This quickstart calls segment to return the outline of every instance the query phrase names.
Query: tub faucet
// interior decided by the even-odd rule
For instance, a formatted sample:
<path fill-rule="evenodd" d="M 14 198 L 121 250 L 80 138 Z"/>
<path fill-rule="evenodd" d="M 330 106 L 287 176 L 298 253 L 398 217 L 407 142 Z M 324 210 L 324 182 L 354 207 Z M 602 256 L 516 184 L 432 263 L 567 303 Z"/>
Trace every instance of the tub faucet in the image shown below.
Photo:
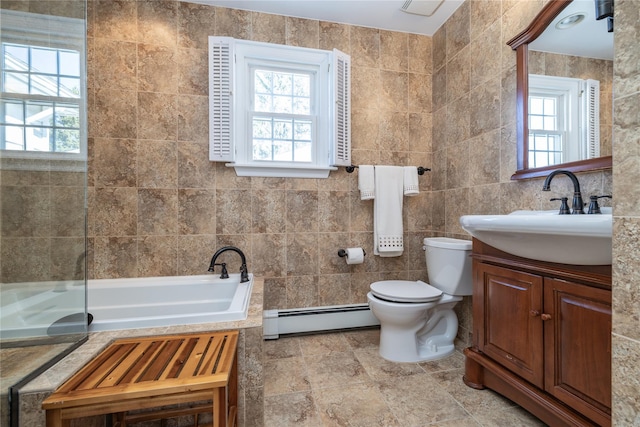
<path fill-rule="evenodd" d="M 552 180 L 556 175 L 560 174 L 564 174 L 568 176 L 571 180 L 573 184 L 574 188 L 574 192 L 572 204 L 572 214 L 584 214 L 583 205 L 584 205 L 581 194 L 580 185 L 578 179 L 571 171 L 565 170 L 555 170 L 548 175 L 545 180 L 543 186 L 542 191 L 550 191 L 550 184 Z"/>
<path fill-rule="evenodd" d="M 234 251 L 240 255 L 242 264 L 240 268 L 241 278 L 240 283 L 249 282 L 248 271 L 246 262 L 246 258 L 243 252 L 239 248 L 232 246 L 226 246 L 217 250 L 212 257 L 208 271 L 213 272 L 216 265 L 222 265 L 222 271 L 221 278 L 226 278 L 230 277 L 226 273 L 226 263 L 216 264 L 217 258 L 223 253 L 227 251 Z"/>

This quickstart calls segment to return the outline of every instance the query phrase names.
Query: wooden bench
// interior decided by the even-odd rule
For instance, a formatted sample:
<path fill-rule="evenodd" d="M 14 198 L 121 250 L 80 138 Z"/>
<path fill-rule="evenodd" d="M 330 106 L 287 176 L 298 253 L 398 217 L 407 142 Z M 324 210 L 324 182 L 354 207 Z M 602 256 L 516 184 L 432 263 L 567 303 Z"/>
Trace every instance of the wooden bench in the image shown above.
<path fill-rule="evenodd" d="M 237 411 L 237 362 L 236 358 L 238 330 L 200 334 L 120 339 L 115 341 L 47 398 L 43 401 L 42 408 L 46 410 L 46 427 L 69 427 L 71 419 L 104 414 L 115 414 L 115 426 L 124 427 L 129 423 L 195 414 L 208 410 L 213 416 L 213 427 L 235 427 Z M 180 408 L 175 405 L 203 402 L 207 404 Z M 150 411 L 134 413 L 128 411 L 155 408 Z M 170 409 L 159 409 L 174 405 Z"/>

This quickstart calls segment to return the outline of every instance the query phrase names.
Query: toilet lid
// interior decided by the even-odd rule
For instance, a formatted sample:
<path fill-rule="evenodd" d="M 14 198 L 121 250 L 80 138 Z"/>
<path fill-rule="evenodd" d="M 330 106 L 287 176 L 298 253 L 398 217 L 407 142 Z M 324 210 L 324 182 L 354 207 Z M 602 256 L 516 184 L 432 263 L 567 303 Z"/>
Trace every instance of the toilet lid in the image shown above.
<path fill-rule="evenodd" d="M 373 295 L 386 300 L 398 302 L 407 302 L 416 303 L 433 301 L 439 299 L 442 294 L 441 291 L 422 281 L 390 280 L 375 282 L 370 285 L 370 289 Z"/>

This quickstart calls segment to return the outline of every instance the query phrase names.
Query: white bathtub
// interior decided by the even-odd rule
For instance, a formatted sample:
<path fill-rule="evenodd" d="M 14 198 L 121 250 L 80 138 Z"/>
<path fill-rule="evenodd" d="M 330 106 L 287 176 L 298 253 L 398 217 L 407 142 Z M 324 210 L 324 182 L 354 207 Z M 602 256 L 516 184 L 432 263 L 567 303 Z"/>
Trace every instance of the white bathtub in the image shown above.
<path fill-rule="evenodd" d="M 24 339 L 50 336 L 52 332 L 49 328 L 53 323 L 69 316 L 77 315 L 73 321 L 69 321 L 64 324 L 64 333 L 81 333 L 86 331 L 85 324 L 87 323 L 76 317 L 84 318 L 85 296 L 84 281 L 54 281 L 50 282 L 30 282 L 2 284 L 0 288 L 0 340 L 6 340 Z M 60 329 L 53 334 L 60 334 Z"/>
<path fill-rule="evenodd" d="M 88 312 L 93 315 L 93 321 L 88 328 L 90 332 L 167 326 L 243 320 L 247 318 L 249 303 L 253 282 L 253 275 L 249 274 L 250 282 L 240 283 L 240 274 L 230 274 L 230 279 L 220 279 L 218 275 L 207 275 L 121 279 L 88 280 Z"/>

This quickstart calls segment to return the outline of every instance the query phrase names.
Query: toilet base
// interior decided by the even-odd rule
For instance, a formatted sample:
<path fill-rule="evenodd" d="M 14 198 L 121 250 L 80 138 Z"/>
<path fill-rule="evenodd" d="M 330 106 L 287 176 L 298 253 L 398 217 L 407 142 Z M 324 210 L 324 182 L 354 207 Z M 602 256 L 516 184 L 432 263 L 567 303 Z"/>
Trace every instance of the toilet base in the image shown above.
<path fill-rule="evenodd" d="M 381 331 L 379 353 L 382 358 L 392 362 L 410 363 L 423 362 L 437 360 L 444 358 L 452 354 L 455 350 L 454 344 L 434 344 L 420 343 L 414 334 L 402 335 L 404 334 L 395 334 L 390 331 L 384 331 L 381 326 Z"/>

